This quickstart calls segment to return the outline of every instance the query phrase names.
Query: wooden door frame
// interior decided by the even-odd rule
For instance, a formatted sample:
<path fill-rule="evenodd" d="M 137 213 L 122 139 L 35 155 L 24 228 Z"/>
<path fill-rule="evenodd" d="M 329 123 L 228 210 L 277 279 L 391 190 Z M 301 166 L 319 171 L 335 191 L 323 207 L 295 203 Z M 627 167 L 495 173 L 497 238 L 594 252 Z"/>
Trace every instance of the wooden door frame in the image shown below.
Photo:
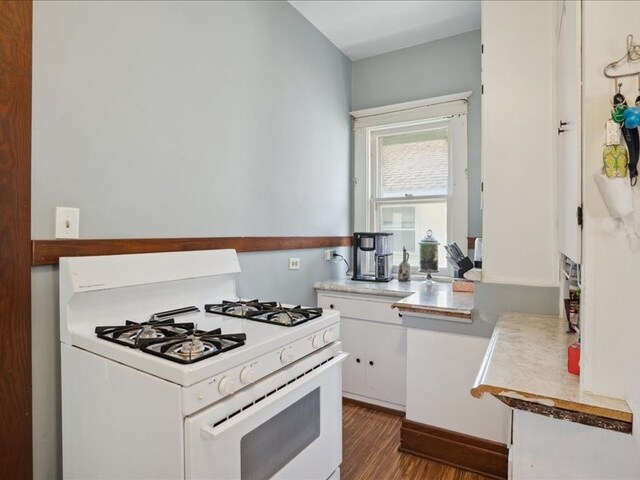
<path fill-rule="evenodd" d="M 31 163 L 32 47 L 32 1 L 0 0 L 0 368 L 0 478 L 13 478 L 28 479 L 33 477 L 32 444 L 31 315 Z"/>

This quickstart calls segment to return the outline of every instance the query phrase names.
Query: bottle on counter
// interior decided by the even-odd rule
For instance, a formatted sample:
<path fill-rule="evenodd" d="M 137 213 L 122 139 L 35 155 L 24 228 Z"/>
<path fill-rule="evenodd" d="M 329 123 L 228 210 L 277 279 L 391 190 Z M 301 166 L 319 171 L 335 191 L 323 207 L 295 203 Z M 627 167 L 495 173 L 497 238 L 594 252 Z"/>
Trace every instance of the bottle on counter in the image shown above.
<path fill-rule="evenodd" d="M 402 282 L 406 282 L 410 281 L 411 277 L 411 267 L 408 261 L 409 259 L 409 255 L 407 252 L 405 247 L 403 245 L 403 260 L 400 264 L 398 268 L 398 281 Z"/>

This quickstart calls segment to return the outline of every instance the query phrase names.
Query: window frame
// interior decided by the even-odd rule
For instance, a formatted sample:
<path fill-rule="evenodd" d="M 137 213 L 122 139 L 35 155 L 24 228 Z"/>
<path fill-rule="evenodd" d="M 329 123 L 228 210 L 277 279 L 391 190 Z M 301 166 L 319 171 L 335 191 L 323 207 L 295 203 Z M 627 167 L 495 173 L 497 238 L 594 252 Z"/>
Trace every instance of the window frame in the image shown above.
<path fill-rule="evenodd" d="M 447 239 L 449 243 L 455 242 L 466 251 L 468 228 L 468 172 L 467 127 L 468 99 L 472 92 L 464 93 L 351 112 L 354 122 L 354 132 L 353 219 L 354 231 L 372 231 L 376 221 L 376 205 L 400 205 L 408 203 L 425 203 L 445 198 L 447 206 Z M 402 197 L 377 197 L 380 178 L 378 160 L 372 155 L 378 139 L 384 135 L 423 130 L 431 125 L 448 125 L 449 159 L 448 190 L 446 195 L 433 195 Z M 441 269 L 441 274 L 452 275 L 452 268 Z M 418 232 L 420 239 L 427 232 Z M 417 266 L 417 259 L 413 259 L 413 266 Z"/>

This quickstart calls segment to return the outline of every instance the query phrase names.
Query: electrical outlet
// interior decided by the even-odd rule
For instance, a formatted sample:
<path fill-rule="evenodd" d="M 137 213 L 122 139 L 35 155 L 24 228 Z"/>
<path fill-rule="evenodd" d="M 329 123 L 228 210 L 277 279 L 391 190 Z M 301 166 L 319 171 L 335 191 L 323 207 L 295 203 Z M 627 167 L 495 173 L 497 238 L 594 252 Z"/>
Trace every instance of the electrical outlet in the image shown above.
<path fill-rule="evenodd" d="M 326 261 L 334 260 L 333 259 L 333 255 L 337 252 L 334 250 L 325 250 L 324 253 L 324 257 Z"/>
<path fill-rule="evenodd" d="M 289 257 L 289 270 L 296 270 L 300 269 L 300 258 Z"/>
<path fill-rule="evenodd" d="M 55 238 L 79 238 L 79 208 L 60 207 L 56 207 L 55 232 Z"/>

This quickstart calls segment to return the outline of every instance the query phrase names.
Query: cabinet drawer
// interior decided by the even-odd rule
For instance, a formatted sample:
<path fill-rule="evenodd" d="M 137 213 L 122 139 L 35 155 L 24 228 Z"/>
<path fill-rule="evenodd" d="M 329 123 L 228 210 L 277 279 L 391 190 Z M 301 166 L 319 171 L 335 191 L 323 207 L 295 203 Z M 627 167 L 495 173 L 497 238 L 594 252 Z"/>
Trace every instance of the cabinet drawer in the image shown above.
<path fill-rule="evenodd" d="M 391 305 L 398 300 L 394 298 L 384 299 L 362 295 L 360 298 L 341 296 L 330 294 L 318 293 L 318 305 L 324 309 L 329 310 L 338 310 L 343 317 L 394 324 L 401 325 L 402 321 L 396 309 L 392 309 Z"/>

